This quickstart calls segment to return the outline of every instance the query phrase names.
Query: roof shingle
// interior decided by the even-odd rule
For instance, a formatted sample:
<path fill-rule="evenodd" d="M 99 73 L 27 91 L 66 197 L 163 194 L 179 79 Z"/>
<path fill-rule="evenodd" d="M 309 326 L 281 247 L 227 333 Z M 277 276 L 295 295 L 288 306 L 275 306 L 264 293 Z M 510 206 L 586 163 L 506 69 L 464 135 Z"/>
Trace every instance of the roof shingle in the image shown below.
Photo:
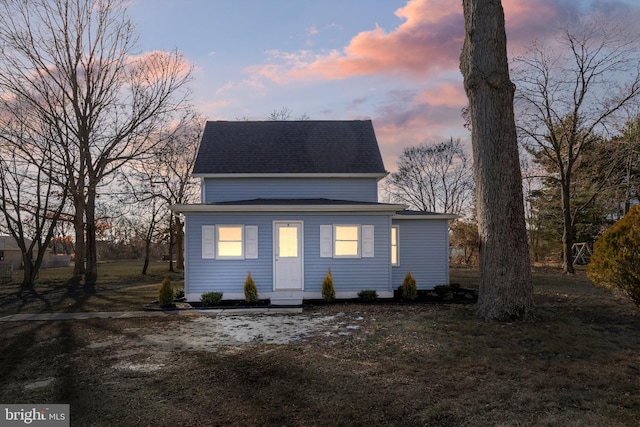
<path fill-rule="evenodd" d="M 306 121 L 210 121 L 206 123 L 193 173 L 197 175 L 220 174 L 271 174 L 275 173 L 322 174 L 382 174 L 386 173 L 371 121 Z"/>

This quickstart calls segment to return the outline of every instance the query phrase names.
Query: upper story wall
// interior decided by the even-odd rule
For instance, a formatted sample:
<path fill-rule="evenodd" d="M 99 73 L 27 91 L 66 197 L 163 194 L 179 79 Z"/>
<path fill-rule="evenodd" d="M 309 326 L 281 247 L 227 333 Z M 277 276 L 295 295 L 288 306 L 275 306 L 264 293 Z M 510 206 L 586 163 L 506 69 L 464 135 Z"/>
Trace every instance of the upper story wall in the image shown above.
<path fill-rule="evenodd" d="M 378 202 L 378 187 L 376 178 L 350 178 L 346 177 L 336 178 L 313 178 L 307 177 L 289 178 L 263 177 L 261 178 L 203 178 L 202 185 L 202 202 L 206 203 L 217 202 L 226 202 L 242 200 L 250 200 L 260 198 L 282 199 L 299 198 L 321 198 L 367 202 Z"/>

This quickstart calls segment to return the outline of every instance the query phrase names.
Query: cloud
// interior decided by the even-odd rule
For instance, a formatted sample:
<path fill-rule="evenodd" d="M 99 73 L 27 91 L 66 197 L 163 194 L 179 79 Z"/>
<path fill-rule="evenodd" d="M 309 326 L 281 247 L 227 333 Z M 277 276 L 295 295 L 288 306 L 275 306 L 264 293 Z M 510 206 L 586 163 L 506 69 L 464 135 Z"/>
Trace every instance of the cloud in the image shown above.
<path fill-rule="evenodd" d="M 394 74 L 420 80 L 439 73 L 458 69 L 459 55 L 464 38 L 464 23 L 461 3 L 448 0 L 408 0 L 405 6 L 396 10 L 395 14 L 402 22 L 389 32 L 380 27 L 358 33 L 341 49 L 317 52 L 309 50 L 286 52 L 275 50 L 267 52 L 269 63 L 252 67 L 247 70 L 279 83 L 285 83 L 293 80 L 344 79 L 356 76 L 383 74 Z M 580 2 L 572 0 L 503 0 L 510 52 L 521 51 L 522 46 L 535 38 L 551 37 L 560 25 L 569 22 L 577 22 L 581 13 Z M 613 1 L 616 10 L 629 10 L 630 6 Z M 591 4 L 591 12 L 603 8 L 601 1 Z M 313 26 L 309 30 L 313 35 L 318 28 Z"/>
<path fill-rule="evenodd" d="M 395 14 L 405 22 L 389 33 L 379 26 L 372 30 L 358 33 L 342 51 L 334 50 L 317 53 L 306 51 L 287 53 L 279 51 L 268 52 L 271 62 L 265 65 L 254 67 L 249 70 L 278 82 L 284 82 L 289 80 L 324 79 L 343 79 L 351 76 L 393 72 L 419 77 L 429 72 L 456 67 L 463 38 L 463 23 L 461 9 L 457 2 L 455 7 L 447 2 L 448 7 L 444 7 L 443 2 L 438 0 L 410 0 L 405 7 L 396 10 Z"/>

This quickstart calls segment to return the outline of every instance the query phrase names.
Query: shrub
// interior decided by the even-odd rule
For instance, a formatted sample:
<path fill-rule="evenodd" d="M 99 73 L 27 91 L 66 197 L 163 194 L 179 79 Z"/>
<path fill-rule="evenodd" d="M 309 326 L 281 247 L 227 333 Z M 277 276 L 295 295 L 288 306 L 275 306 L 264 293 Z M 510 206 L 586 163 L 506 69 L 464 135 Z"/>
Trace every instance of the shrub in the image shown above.
<path fill-rule="evenodd" d="M 244 289 L 245 301 L 250 304 L 254 304 L 258 302 L 258 293 L 256 285 L 252 277 L 250 272 L 249 272 L 245 281 L 244 285 Z"/>
<path fill-rule="evenodd" d="M 174 299 L 176 300 L 181 299 L 185 297 L 185 293 L 183 288 L 176 288 L 174 294 Z"/>
<path fill-rule="evenodd" d="M 200 301 L 203 305 L 208 306 L 216 305 L 219 304 L 222 299 L 224 293 L 220 292 L 206 292 L 201 295 Z"/>
<path fill-rule="evenodd" d="M 369 302 L 377 300 L 378 296 L 377 291 L 373 290 L 361 290 L 357 295 L 361 301 Z"/>
<path fill-rule="evenodd" d="M 624 217 L 613 225 L 596 241 L 590 263 L 587 269 L 587 274 L 589 278 L 595 285 L 612 290 L 619 290 L 631 300 L 636 306 L 640 307 L 640 207 L 636 206 L 631 209 Z"/>
<path fill-rule="evenodd" d="M 418 295 L 417 288 L 416 280 L 412 275 L 410 271 L 408 271 L 404 278 L 402 286 L 402 299 L 412 301 L 416 299 Z"/>
<path fill-rule="evenodd" d="M 173 304 L 174 300 L 174 292 L 169 278 L 167 275 L 162 282 L 159 292 L 159 296 L 158 300 L 161 307 L 169 307 Z"/>
<path fill-rule="evenodd" d="M 336 297 L 335 296 L 335 292 L 331 270 L 330 267 L 323 281 L 322 286 L 322 297 L 324 301 L 330 302 L 335 301 Z"/>

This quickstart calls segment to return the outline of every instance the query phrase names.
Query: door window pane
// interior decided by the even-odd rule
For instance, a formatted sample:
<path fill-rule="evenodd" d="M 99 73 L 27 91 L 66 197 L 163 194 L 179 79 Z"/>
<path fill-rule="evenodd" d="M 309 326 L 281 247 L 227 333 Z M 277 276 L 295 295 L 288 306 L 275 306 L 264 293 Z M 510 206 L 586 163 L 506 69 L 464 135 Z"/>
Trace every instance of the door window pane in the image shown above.
<path fill-rule="evenodd" d="M 278 238 L 279 250 L 278 252 L 280 257 L 298 257 L 298 227 L 294 226 L 280 226 L 278 230 Z"/>

